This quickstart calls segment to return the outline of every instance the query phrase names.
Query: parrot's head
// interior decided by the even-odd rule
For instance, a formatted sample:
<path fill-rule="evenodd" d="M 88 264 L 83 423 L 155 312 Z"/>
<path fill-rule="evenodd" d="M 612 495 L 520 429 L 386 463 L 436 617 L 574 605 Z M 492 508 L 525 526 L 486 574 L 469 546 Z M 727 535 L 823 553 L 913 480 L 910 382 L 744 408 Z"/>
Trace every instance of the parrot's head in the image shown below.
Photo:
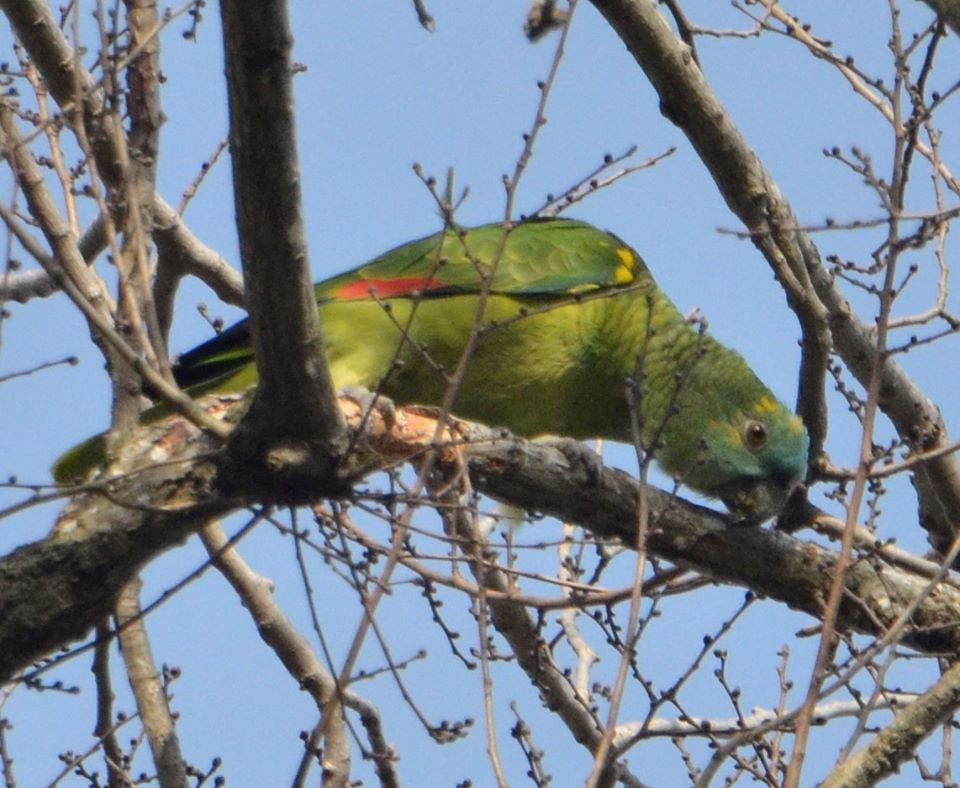
<path fill-rule="evenodd" d="M 727 409 L 722 419 L 708 420 L 698 438 L 698 456 L 687 473 L 679 475 L 683 482 L 700 491 L 721 500 L 735 517 L 745 523 L 758 524 L 779 513 L 790 495 L 805 476 L 809 449 L 809 437 L 800 419 L 768 392 L 749 405 Z"/>

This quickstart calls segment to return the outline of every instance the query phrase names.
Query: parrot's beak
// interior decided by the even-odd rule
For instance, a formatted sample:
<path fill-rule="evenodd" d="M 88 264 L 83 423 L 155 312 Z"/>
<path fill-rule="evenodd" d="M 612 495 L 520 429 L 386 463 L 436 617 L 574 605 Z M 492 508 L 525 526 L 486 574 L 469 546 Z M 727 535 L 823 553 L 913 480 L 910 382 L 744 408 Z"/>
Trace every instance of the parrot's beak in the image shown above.
<path fill-rule="evenodd" d="M 727 485 L 718 495 L 728 509 L 737 519 L 736 525 L 759 525 L 780 513 L 794 490 L 800 483 L 800 479 L 792 474 L 781 474 L 762 478 L 754 477 L 742 477 Z"/>

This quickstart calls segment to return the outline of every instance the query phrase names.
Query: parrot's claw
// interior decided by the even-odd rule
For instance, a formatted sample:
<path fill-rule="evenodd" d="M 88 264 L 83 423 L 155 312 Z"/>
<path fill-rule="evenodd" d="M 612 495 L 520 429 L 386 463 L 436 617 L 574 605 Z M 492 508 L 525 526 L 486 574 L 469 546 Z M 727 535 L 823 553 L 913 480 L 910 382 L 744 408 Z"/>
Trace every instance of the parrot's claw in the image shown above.
<path fill-rule="evenodd" d="M 591 487 L 599 487 L 603 477 L 604 466 L 602 457 L 582 442 L 571 438 L 556 436 L 544 436 L 532 440 L 536 444 L 548 446 L 556 449 L 566 458 L 572 469 L 583 468 L 587 478 L 587 484 Z"/>
<path fill-rule="evenodd" d="M 807 486 L 801 483 L 794 488 L 775 521 L 775 529 L 789 533 L 793 533 L 802 528 L 810 526 L 817 518 L 825 513 L 807 499 Z"/>
<path fill-rule="evenodd" d="M 349 385 L 341 388 L 339 393 L 357 403 L 364 414 L 376 411 L 388 428 L 396 423 L 397 413 L 395 405 L 389 398 L 358 385 Z"/>

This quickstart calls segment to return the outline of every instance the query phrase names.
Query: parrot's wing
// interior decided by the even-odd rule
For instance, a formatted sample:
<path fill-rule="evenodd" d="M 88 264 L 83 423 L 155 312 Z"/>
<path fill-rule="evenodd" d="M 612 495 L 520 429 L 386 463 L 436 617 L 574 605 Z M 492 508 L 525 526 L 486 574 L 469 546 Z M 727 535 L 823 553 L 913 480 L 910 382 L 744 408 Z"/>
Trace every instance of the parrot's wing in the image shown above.
<path fill-rule="evenodd" d="M 631 284 L 650 275 L 641 258 L 617 237 L 579 221 L 560 219 L 529 220 L 516 226 L 505 237 L 503 224 L 491 224 L 460 232 L 450 230 L 400 246 L 355 269 L 319 283 L 316 287 L 317 301 L 401 297 L 433 297 L 481 292 L 484 275 L 496 265 L 490 287 L 492 293 L 525 296 L 552 296 L 581 293 Z"/>
<path fill-rule="evenodd" d="M 512 228 L 505 237 L 502 224 L 491 224 L 463 231 L 450 230 L 401 245 L 357 268 L 318 283 L 314 288 L 318 304 L 375 298 L 436 298 L 450 295 L 480 293 L 484 278 L 497 262 L 489 289 L 494 293 L 529 298 L 550 298 L 591 293 L 638 284 L 651 276 L 639 255 L 614 235 L 572 219 L 544 219 L 523 222 Z M 213 381 L 253 362 L 248 321 L 243 321 L 180 357 L 174 371 L 179 385 L 185 388 Z"/>

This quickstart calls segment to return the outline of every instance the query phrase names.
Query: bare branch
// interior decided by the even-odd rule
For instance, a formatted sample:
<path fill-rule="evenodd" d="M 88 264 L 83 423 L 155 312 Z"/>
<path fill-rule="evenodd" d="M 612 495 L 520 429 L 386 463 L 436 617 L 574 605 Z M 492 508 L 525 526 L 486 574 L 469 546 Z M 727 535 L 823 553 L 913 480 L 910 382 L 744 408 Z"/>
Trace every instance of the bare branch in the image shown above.
<path fill-rule="evenodd" d="M 460 538 L 463 551 L 470 561 L 471 569 L 480 585 L 499 594 L 486 598 L 494 627 L 507 640 L 521 667 L 538 688 L 546 703 L 568 728 L 575 739 L 593 753 L 600 745 L 604 736 L 599 721 L 554 659 L 537 623 L 523 605 L 509 598 L 510 581 L 507 575 L 488 559 L 485 553 L 484 542 L 468 509 L 462 505 L 464 495 L 462 469 L 454 454 L 454 464 L 445 463 L 441 466 L 443 475 L 434 482 L 440 499 L 445 506 L 439 511 L 447 522 L 445 531 Z"/>
<path fill-rule="evenodd" d="M 742 734 L 755 727 L 772 723 L 776 726 L 783 717 L 778 711 L 766 709 L 754 709 L 749 716 L 724 719 L 714 718 L 694 718 L 672 719 L 661 717 L 641 722 L 626 723 L 618 726 L 616 742 L 618 746 L 642 733 L 647 736 L 722 737 Z M 815 711 L 816 718 L 820 721 L 849 717 L 860 717 L 863 712 L 863 704 L 856 701 L 836 701 L 817 705 Z M 892 708 L 901 708 L 910 702 L 916 700 L 916 696 L 903 693 L 891 693 L 872 707 L 872 711 L 888 710 Z M 792 721 L 784 721 L 781 726 L 782 730 L 793 731 Z"/>
<path fill-rule="evenodd" d="M 414 6 L 419 22 L 423 28 L 429 32 L 434 32 L 436 28 L 436 24 L 433 16 L 429 13 L 423 0 L 413 0 Z"/>
<path fill-rule="evenodd" d="M 9 274 L 0 278 L 0 302 L 9 301 L 24 303 L 34 298 L 44 298 L 60 290 L 44 270 L 31 270 Z"/>
<path fill-rule="evenodd" d="M 158 779 L 162 788 L 180 788 L 187 784 L 187 773 L 164 685 L 156 666 L 142 614 L 139 598 L 142 583 L 136 578 L 124 586 L 117 600 L 116 617 L 119 629 L 118 637 L 126 670 L 158 773 Z"/>
<path fill-rule="evenodd" d="M 125 364 L 134 370 L 170 403 L 214 433 L 225 437 L 223 425 L 208 419 L 203 409 L 146 363 L 142 355 L 125 340 L 114 327 L 115 318 L 111 302 L 102 282 L 86 264 L 68 227 L 60 217 L 30 152 L 23 144 L 10 109 L 5 103 L 0 102 L 0 144 L 5 146 L 12 165 L 32 211 L 54 253 L 52 257 L 45 253 L 5 206 L 0 203 L 0 216 L 17 235 L 20 242 L 37 259 L 41 261 L 50 277 L 59 282 L 90 324 L 93 336 L 107 358 L 117 364 Z"/>
<path fill-rule="evenodd" d="M 171 205 L 158 195 L 153 196 L 153 239 L 157 246 L 162 265 L 157 278 L 178 277 L 186 274 L 193 275 L 213 290 L 223 302 L 236 306 L 243 306 L 244 301 L 242 276 L 218 253 L 200 240 Z M 12 273 L 0 278 L 0 302 L 10 300 L 23 304 L 34 298 L 43 298 L 60 291 L 60 287 L 43 270 L 33 270 Z M 107 245 L 102 216 L 92 224 L 77 244 L 83 259 L 88 263 L 92 262 Z M 167 317 L 160 322 L 168 331 L 171 314 L 170 308 L 162 309 L 160 303 L 167 304 L 172 300 L 173 290 L 165 290 L 158 282 L 154 297 L 162 317 Z"/>
<path fill-rule="evenodd" d="M 51 94 L 64 112 L 81 111 L 81 118 L 91 142 L 100 173 L 108 184 L 118 186 L 122 183 L 123 175 L 120 163 L 124 158 L 117 149 L 117 141 L 123 138 L 123 131 L 117 128 L 115 115 L 104 111 L 103 93 L 90 74 L 80 67 L 79 62 L 56 20 L 48 3 L 43 0 L 2 0 L 0 4 L 17 37 L 29 54 Z"/>
<path fill-rule="evenodd" d="M 121 767 L 123 756 L 116 734 L 113 718 L 113 707 L 114 697 L 110 672 L 110 649 L 113 642 L 109 622 L 105 620 L 97 625 L 93 663 L 91 669 L 94 675 L 97 691 L 97 715 L 94 733 L 102 743 L 108 774 L 108 785 L 112 787 L 130 784 L 129 777 Z"/>

